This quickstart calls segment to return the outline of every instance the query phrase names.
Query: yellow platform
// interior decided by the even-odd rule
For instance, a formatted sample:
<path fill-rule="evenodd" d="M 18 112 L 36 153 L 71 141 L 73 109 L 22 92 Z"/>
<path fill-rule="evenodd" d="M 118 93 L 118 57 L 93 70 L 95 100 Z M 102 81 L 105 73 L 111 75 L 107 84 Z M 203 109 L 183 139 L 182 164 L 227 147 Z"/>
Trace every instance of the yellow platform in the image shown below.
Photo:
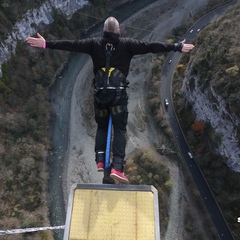
<path fill-rule="evenodd" d="M 160 233 L 159 214 L 157 190 L 152 186 L 128 185 L 85 184 L 74 184 L 70 193 L 66 221 L 64 235 L 64 240 L 160 240 Z"/>

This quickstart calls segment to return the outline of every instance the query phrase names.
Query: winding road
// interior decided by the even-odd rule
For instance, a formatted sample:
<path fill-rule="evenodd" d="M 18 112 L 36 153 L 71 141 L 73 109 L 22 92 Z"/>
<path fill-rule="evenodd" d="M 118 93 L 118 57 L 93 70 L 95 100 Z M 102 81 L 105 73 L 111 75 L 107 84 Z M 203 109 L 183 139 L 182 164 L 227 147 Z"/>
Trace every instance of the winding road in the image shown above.
<path fill-rule="evenodd" d="M 172 82 L 174 71 L 183 53 L 179 53 L 170 53 L 167 59 L 162 72 L 161 83 L 160 87 L 161 95 L 161 101 L 163 104 L 166 97 L 169 101 L 169 104 L 167 108 L 165 108 L 165 113 L 169 122 L 171 129 L 179 148 L 191 174 L 200 193 L 200 195 L 213 222 L 219 235 L 220 239 L 229 240 L 233 240 L 234 238 L 227 224 L 219 206 L 203 174 L 197 163 L 194 158 L 189 156 L 190 149 L 177 119 L 172 101 Z M 199 29 L 201 29 L 205 26 L 212 20 L 214 16 L 222 14 L 226 10 L 236 2 L 228 4 L 209 13 L 199 20 L 181 39 L 186 39 L 187 43 L 191 42 L 197 34 Z"/>

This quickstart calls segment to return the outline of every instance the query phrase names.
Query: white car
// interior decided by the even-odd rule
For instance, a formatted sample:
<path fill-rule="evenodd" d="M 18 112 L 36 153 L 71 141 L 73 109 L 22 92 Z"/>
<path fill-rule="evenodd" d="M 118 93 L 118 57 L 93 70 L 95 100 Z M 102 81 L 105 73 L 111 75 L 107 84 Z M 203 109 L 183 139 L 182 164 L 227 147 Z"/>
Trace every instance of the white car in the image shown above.
<path fill-rule="evenodd" d="M 191 153 L 192 152 L 188 152 L 189 157 L 192 159 L 193 159 L 193 157 Z"/>
<path fill-rule="evenodd" d="M 172 60 L 168 60 L 170 61 L 167 63 L 171 64 Z"/>
<path fill-rule="evenodd" d="M 192 28 L 190 31 L 190 35 L 193 31 L 193 30 Z"/>
<path fill-rule="evenodd" d="M 165 107 L 167 108 L 169 104 L 168 99 L 166 97 L 164 100 Z"/>
<path fill-rule="evenodd" d="M 197 32 L 200 32 L 200 27 L 198 30 L 197 28 Z"/>

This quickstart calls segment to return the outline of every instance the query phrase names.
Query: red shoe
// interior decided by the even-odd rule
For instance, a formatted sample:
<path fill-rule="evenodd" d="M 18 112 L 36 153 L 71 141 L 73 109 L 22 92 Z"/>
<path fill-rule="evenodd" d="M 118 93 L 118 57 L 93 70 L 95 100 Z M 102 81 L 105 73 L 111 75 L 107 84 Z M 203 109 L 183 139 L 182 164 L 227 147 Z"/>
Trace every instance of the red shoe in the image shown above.
<path fill-rule="evenodd" d="M 110 177 L 114 179 L 115 180 L 119 181 L 121 183 L 128 184 L 129 182 L 128 178 L 126 177 L 122 171 L 114 169 L 113 167 L 111 170 L 111 172 Z"/>
<path fill-rule="evenodd" d="M 104 163 L 102 162 L 98 162 L 97 165 L 97 171 L 99 172 L 103 172 L 104 170 Z"/>

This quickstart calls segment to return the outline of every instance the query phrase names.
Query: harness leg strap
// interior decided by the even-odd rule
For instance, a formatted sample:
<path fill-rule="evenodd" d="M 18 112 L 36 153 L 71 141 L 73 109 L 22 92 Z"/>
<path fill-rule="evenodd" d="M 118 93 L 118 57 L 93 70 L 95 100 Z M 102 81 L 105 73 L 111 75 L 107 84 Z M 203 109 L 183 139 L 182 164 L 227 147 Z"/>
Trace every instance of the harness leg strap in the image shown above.
<path fill-rule="evenodd" d="M 119 100 L 121 96 L 121 89 L 117 88 L 116 89 L 116 96 L 113 102 L 112 101 L 112 105 L 116 105 Z"/>
<path fill-rule="evenodd" d="M 119 171 L 123 171 L 124 165 L 126 162 L 125 160 L 118 156 L 114 156 L 113 158 L 113 162 L 112 165 L 113 163 L 113 168 Z"/>
<path fill-rule="evenodd" d="M 96 161 L 95 159 L 96 163 L 103 162 L 104 164 L 105 160 L 105 152 L 101 151 L 102 152 L 97 152 L 96 155 Z"/>

